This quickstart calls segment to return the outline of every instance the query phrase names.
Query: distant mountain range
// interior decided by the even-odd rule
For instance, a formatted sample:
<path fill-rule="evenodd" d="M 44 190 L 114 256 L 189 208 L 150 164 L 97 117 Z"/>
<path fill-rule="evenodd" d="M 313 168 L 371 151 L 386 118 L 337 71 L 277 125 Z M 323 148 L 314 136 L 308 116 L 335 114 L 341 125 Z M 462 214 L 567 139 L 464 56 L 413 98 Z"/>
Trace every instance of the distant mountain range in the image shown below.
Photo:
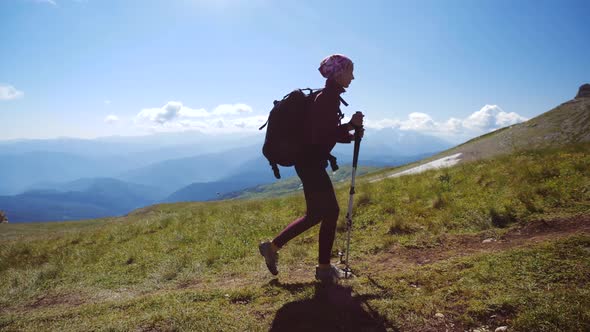
<path fill-rule="evenodd" d="M 144 173 L 150 173 L 145 169 L 155 164 L 167 161 L 226 151 L 230 149 L 257 144 L 260 140 L 259 136 L 234 136 L 225 137 L 209 136 L 197 133 L 185 133 L 185 135 L 161 134 L 142 137 L 112 137 L 93 140 L 79 139 L 23 140 L 0 141 L 0 195 L 14 195 L 49 182 L 66 182 L 85 177 L 111 177 L 123 180 L 131 179 Z M 212 180 L 221 176 L 216 175 L 206 179 Z M 191 182 L 190 177 L 182 186 Z M 145 184 L 153 183 L 147 180 Z M 177 190 L 179 186 L 169 191 Z"/>
<path fill-rule="evenodd" d="M 160 188 L 165 193 L 170 194 L 187 185 L 196 182 L 208 182 L 220 180 L 232 173 L 236 172 L 251 159 L 260 154 L 260 145 L 253 145 L 233 149 L 217 153 L 208 154 L 184 158 L 167 160 L 129 171 L 124 173 L 118 177 L 124 180 L 131 182 L 144 184 Z"/>
<path fill-rule="evenodd" d="M 199 182 L 193 183 L 175 192 L 164 200 L 166 202 L 202 201 L 208 200 L 221 199 L 228 193 L 237 191 L 261 184 L 271 183 L 276 180 L 267 160 L 263 156 L 257 158 L 244 163 L 231 174 L 217 181 L 207 182 Z M 295 172 L 293 167 L 285 168 L 281 166 L 281 174 L 282 178 L 288 178 L 294 176 Z"/>
<path fill-rule="evenodd" d="M 75 220 L 104 217 L 124 214 L 134 209 L 157 202 L 161 195 L 158 189 L 142 185 L 133 184 L 110 178 L 96 178 L 94 179 L 82 179 L 56 186 L 57 189 L 39 189 L 12 196 L 0 196 L 0 209 L 5 211 L 11 222 L 54 221 Z"/>
<path fill-rule="evenodd" d="M 197 133 L 185 133 L 135 137 L 115 137 L 92 140 L 62 139 L 48 140 L 28 140 L 0 142 L 0 206 L 0 210 L 6 211 L 11 222 L 69 220 L 119 215 L 127 213 L 135 208 L 159 202 L 195 201 L 219 199 L 237 194 L 246 189 L 263 185 L 277 183 L 267 161 L 260 154 L 264 135 L 233 137 L 218 136 L 212 137 Z M 367 130 L 362 144 L 360 165 L 379 167 L 397 165 L 418 159 L 451 146 L 451 144 L 430 136 L 393 129 Z M 333 151 L 342 166 L 350 163 L 352 158 L 352 144 L 341 144 Z M 281 168 L 283 180 L 295 175 L 294 168 Z"/>
<path fill-rule="evenodd" d="M 117 163 L 109 163 L 105 161 L 96 160 L 86 157 L 67 153 L 46 151 L 39 151 L 35 152 L 27 152 L 19 154 L 6 154 L 0 155 L 0 194 L 16 194 L 22 192 L 31 188 L 34 184 L 42 182 L 60 182 L 69 181 L 85 177 L 98 177 L 111 175 L 117 171 Z"/>
<path fill-rule="evenodd" d="M 374 160 L 380 162 L 386 161 L 396 165 L 401 157 L 411 157 L 421 155 L 429 155 L 447 149 L 455 145 L 436 137 L 419 133 L 415 131 L 402 130 L 391 128 L 378 130 L 366 130 L 361 146 L 359 157 L 364 160 Z M 339 144 L 333 149 L 333 154 L 340 157 L 344 160 L 352 160 L 352 146 L 347 144 Z"/>
<path fill-rule="evenodd" d="M 384 129 L 382 130 L 367 130 L 359 156 L 360 165 L 376 167 L 395 166 L 418 160 L 450 147 L 450 143 L 437 138 L 413 132 L 407 132 L 394 129 Z M 217 181 L 199 182 L 193 183 L 177 191 L 164 200 L 166 202 L 193 201 L 208 200 L 242 196 L 242 192 L 247 192 L 254 187 L 277 182 L 266 159 L 260 154 L 260 146 L 256 146 L 250 153 L 259 157 L 241 164 L 234 173 Z M 333 151 L 340 165 L 351 164 L 353 144 L 338 144 Z M 281 167 L 281 177 L 287 181 L 295 175 L 294 168 L 287 168 Z M 277 187 L 283 187 L 279 183 Z"/>

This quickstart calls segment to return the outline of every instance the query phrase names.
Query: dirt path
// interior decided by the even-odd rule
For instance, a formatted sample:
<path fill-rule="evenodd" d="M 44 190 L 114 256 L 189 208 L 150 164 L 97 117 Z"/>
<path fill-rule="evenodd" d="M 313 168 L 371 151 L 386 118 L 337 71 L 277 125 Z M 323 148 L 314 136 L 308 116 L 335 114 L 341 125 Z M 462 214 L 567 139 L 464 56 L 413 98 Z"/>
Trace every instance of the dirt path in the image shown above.
<path fill-rule="evenodd" d="M 548 220 L 538 220 L 515 226 L 502 236 L 497 238 L 486 238 L 483 234 L 445 235 L 441 236 L 439 245 L 432 248 L 407 248 L 396 244 L 384 252 L 362 258 L 362 265 L 367 267 L 367 275 L 373 275 L 394 269 L 403 271 L 411 266 L 431 264 L 439 261 L 482 253 L 503 251 L 508 249 L 536 244 L 545 241 L 568 237 L 577 233 L 590 234 L 590 214 L 564 218 L 559 218 Z M 313 269 L 307 263 L 305 264 L 291 266 L 287 272 L 282 270 L 278 278 L 281 283 L 302 283 L 314 281 Z M 221 287 L 247 284 L 247 280 L 232 280 L 230 281 L 219 281 Z M 261 280 L 268 279 L 270 275 L 266 269 L 260 273 L 255 276 Z M 199 288 L 198 283 L 194 283 L 187 288 Z"/>
<path fill-rule="evenodd" d="M 577 234 L 590 234 L 590 215 L 582 215 L 573 217 L 548 220 L 538 220 L 515 227 L 499 238 L 487 238 L 477 234 L 442 236 L 440 245 L 433 248 L 407 248 L 396 245 L 389 249 L 386 254 L 369 257 L 367 263 L 371 268 L 371 273 L 378 273 L 385 270 L 402 269 L 412 265 L 422 265 L 434 263 L 438 261 L 481 253 L 496 252 L 518 247 L 533 245 L 540 242 L 562 238 Z"/>

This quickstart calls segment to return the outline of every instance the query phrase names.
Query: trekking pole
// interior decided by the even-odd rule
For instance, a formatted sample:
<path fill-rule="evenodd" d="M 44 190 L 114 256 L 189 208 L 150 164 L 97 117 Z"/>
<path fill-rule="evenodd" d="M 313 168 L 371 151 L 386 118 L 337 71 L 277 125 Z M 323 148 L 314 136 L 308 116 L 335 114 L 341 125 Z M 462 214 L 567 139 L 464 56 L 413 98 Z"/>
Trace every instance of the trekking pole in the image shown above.
<path fill-rule="evenodd" d="M 352 277 L 352 271 L 350 268 L 349 263 L 350 241 L 351 237 L 352 221 L 353 199 L 355 192 L 355 179 L 358 161 L 359 152 L 361 140 L 360 134 L 359 130 L 362 130 L 362 127 L 355 128 L 354 136 L 355 136 L 352 170 L 351 186 L 348 205 L 348 209 L 346 217 L 347 225 L 347 241 L 346 250 L 344 254 L 341 250 L 339 253 L 340 259 L 340 263 L 345 264 L 344 272 L 346 278 Z M 346 256 L 344 260 L 344 256 Z"/>

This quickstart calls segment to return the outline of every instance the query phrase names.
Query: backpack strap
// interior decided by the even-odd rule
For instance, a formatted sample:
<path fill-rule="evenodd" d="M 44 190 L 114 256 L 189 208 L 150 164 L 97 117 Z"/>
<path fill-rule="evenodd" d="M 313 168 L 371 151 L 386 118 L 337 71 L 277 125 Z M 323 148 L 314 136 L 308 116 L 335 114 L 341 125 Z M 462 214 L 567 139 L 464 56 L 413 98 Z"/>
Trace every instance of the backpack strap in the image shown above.
<path fill-rule="evenodd" d="M 268 123 L 270 118 L 270 113 L 269 116 L 266 122 L 260 127 L 259 126 L 259 130 L 261 130 L 266 127 Z M 273 103 L 273 108 L 280 102 L 276 100 Z M 284 100 L 286 97 L 286 96 L 282 99 Z"/>
<path fill-rule="evenodd" d="M 343 104 L 347 107 L 350 105 L 340 96 L 339 95 L 339 99 L 342 103 Z"/>
<path fill-rule="evenodd" d="M 272 169 L 274 174 L 275 178 L 280 179 L 281 177 L 280 172 L 276 163 L 270 163 Z"/>
<path fill-rule="evenodd" d="M 344 114 L 340 109 L 339 107 L 338 110 L 339 120 L 342 120 L 344 118 Z M 340 96 L 339 97 L 340 102 L 346 106 L 346 108 L 349 104 Z"/>

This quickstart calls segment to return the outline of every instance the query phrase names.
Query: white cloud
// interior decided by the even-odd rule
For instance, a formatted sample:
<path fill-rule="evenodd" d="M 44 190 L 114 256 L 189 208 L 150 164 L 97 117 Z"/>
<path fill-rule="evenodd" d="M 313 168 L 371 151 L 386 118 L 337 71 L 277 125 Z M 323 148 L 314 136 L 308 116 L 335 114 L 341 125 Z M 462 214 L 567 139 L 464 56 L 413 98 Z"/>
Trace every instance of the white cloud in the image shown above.
<path fill-rule="evenodd" d="M 408 115 L 408 120 L 400 122 L 400 129 L 404 130 L 427 131 L 433 130 L 437 125 L 430 116 L 424 113 L 414 112 Z"/>
<path fill-rule="evenodd" d="M 267 121 L 268 117 L 267 115 L 257 115 L 259 116 L 254 116 L 239 118 L 232 120 L 231 125 L 231 126 L 239 128 L 250 129 L 254 129 L 258 130 L 258 128 L 264 124 Z"/>
<path fill-rule="evenodd" d="M 478 111 L 471 114 L 468 118 L 463 121 L 463 125 L 467 128 L 472 129 L 478 129 L 486 131 L 495 126 L 495 122 L 496 115 L 502 110 L 495 105 L 486 105 Z"/>
<path fill-rule="evenodd" d="M 164 131 L 172 131 L 186 129 L 196 129 L 204 131 L 206 131 L 210 126 L 207 122 L 203 121 L 187 120 L 182 120 L 177 123 L 169 123 L 159 129 L 164 129 Z M 158 130 L 156 126 L 151 129 Z"/>
<path fill-rule="evenodd" d="M 473 113 L 464 119 L 451 118 L 443 122 L 434 121 L 432 117 L 425 113 L 416 112 L 409 114 L 406 120 L 390 119 L 372 120 L 366 119 L 365 124 L 367 128 L 379 129 L 388 128 L 396 128 L 402 130 L 410 130 L 417 131 L 439 136 L 471 136 L 478 135 L 507 126 L 526 121 L 528 119 L 514 112 L 506 112 L 496 105 L 485 105 L 480 110 Z"/>
<path fill-rule="evenodd" d="M 526 118 L 521 116 L 514 112 L 507 113 L 505 112 L 500 112 L 496 117 L 496 124 L 502 127 L 526 121 L 529 120 Z"/>
<path fill-rule="evenodd" d="M 213 110 L 212 114 L 215 115 L 236 115 L 246 113 L 251 113 L 253 109 L 249 106 L 245 104 L 223 104 L 218 106 Z"/>
<path fill-rule="evenodd" d="M 105 117 L 104 122 L 108 124 L 113 124 L 118 122 L 119 120 L 119 119 L 116 115 L 112 115 L 112 114 Z"/>
<path fill-rule="evenodd" d="M 211 111 L 202 108 L 198 109 L 192 109 L 177 101 L 171 101 L 159 108 L 147 108 L 140 111 L 136 116 L 134 121 L 137 126 L 151 131 L 166 132 L 197 130 L 207 133 L 231 133 L 249 131 L 258 132 L 258 128 L 266 122 L 268 115 L 253 115 L 253 109 L 245 104 L 223 104 L 216 107 Z M 464 119 L 452 118 L 442 122 L 435 121 L 429 114 L 420 112 L 410 113 L 406 119 L 387 119 L 373 120 L 365 117 L 365 127 L 374 129 L 393 128 L 401 130 L 415 131 L 448 138 L 464 138 L 469 136 L 473 137 L 501 127 L 528 120 L 514 112 L 506 112 L 496 105 L 486 105 Z M 350 121 L 346 117 L 343 122 Z"/>
<path fill-rule="evenodd" d="M 506 126 L 521 122 L 528 120 L 527 119 L 513 112 L 508 113 L 504 111 L 496 105 L 486 105 L 476 112 L 475 112 L 463 121 L 463 126 L 469 129 L 487 132 Z"/>
<path fill-rule="evenodd" d="M 387 118 L 379 120 L 374 121 L 369 118 L 365 118 L 364 121 L 364 126 L 368 128 L 378 129 L 389 128 L 399 128 L 401 125 L 401 121 L 400 121 L 396 119 L 389 119 Z M 346 118 L 342 120 L 345 122 L 350 121 L 348 120 L 350 119 Z"/>
<path fill-rule="evenodd" d="M 149 108 L 141 110 L 136 116 L 134 121 L 137 126 L 152 131 L 164 131 L 168 132 L 190 130 L 199 130 L 203 132 L 214 133 L 225 133 L 249 131 L 257 130 L 266 120 L 268 116 L 243 116 L 254 111 L 249 105 L 243 104 L 224 104 L 217 106 L 211 113 L 204 109 L 193 109 L 185 106 L 180 102 L 174 101 L 170 101 L 160 108 Z"/>
<path fill-rule="evenodd" d="M 450 134 L 456 134 L 460 133 L 463 127 L 463 123 L 462 120 L 455 118 L 450 118 L 445 122 L 439 125 L 441 131 L 446 132 Z"/>
<path fill-rule="evenodd" d="M 21 98 L 24 96 L 24 92 L 18 90 L 12 86 L 10 85 L 0 84 L 0 100 L 10 100 L 14 99 Z"/>
<path fill-rule="evenodd" d="M 193 109 L 186 107 L 180 107 L 182 108 L 178 111 L 178 115 L 179 117 L 188 118 L 201 118 L 208 117 L 211 115 L 204 109 Z"/>
<path fill-rule="evenodd" d="M 111 100 L 104 100 L 104 104 L 106 105 L 110 105 L 112 103 Z"/>
<path fill-rule="evenodd" d="M 203 109 L 193 109 L 186 107 L 180 102 L 174 101 L 170 101 L 160 108 L 155 108 L 143 109 L 136 117 L 136 123 L 153 123 L 161 125 L 178 120 L 178 119 L 191 118 L 208 117 L 209 115 L 207 111 Z"/>

